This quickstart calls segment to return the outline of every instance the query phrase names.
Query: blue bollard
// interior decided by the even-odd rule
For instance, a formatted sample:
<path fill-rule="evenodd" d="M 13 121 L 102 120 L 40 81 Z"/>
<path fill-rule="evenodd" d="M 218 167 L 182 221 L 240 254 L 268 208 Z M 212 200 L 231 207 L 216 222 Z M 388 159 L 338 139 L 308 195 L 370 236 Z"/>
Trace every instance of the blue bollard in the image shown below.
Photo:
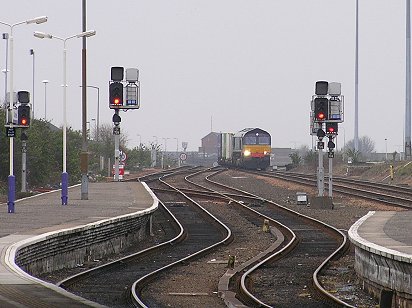
<path fill-rule="evenodd" d="M 14 213 L 15 211 L 15 176 L 13 175 L 9 175 L 8 178 L 8 203 L 7 201 L 8 207 L 8 213 Z"/>
<path fill-rule="evenodd" d="M 68 174 L 67 172 L 63 172 L 62 175 L 62 186 L 61 193 L 62 205 L 67 205 L 68 201 Z"/>

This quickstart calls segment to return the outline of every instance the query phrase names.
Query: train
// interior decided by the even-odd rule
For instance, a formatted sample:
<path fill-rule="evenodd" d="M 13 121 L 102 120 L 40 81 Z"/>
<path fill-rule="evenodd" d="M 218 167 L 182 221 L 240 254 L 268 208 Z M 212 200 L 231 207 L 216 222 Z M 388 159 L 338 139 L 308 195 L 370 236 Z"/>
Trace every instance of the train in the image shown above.
<path fill-rule="evenodd" d="M 236 133 L 220 133 L 219 144 L 218 163 L 223 166 L 235 167 L 248 169 L 263 170 L 267 169 L 270 165 L 271 143 L 271 135 L 265 130 L 258 128 L 246 128 Z"/>

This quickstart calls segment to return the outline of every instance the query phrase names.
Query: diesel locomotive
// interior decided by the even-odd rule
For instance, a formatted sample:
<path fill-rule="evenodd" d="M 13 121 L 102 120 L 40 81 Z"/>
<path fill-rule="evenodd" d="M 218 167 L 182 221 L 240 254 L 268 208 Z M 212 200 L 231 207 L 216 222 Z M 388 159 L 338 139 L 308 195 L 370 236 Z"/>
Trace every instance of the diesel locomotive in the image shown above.
<path fill-rule="evenodd" d="M 238 167 L 242 168 L 264 170 L 269 167 L 270 163 L 271 143 L 271 137 L 268 132 L 259 128 L 246 128 L 236 133 L 221 133 L 220 136 L 218 161 L 220 165 Z"/>

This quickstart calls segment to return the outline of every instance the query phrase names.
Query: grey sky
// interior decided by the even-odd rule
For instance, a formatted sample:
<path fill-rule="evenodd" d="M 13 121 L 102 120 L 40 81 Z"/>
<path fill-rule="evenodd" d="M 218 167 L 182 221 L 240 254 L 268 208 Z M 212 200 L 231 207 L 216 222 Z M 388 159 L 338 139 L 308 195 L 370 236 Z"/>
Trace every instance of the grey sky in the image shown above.
<path fill-rule="evenodd" d="M 140 133 L 143 144 L 154 141 L 156 135 L 161 144 L 165 136 L 189 142 L 189 150 L 198 150 L 201 138 L 211 131 L 211 117 L 214 131 L 237 131 L 246 127 L 259 127 L 272 133 L 272 145 L 280 147 L 310 146 L 309 125 L 310 98 L 314 91 L 315 80 L 340 81 L 345 99 L 345 122 L 340 126 L 339 143 L 353 138 L 354 110 L 355 0 L 258 0 L 254 1 L 238 0 L 174 0 L 126 1 L 87 0 L 88 29 L 96 29 L 97 35 L 88 39 L 88 84 L 100 87 L 100 123 L 110 123 L 113 112 L 108 107 L 108 84 L 111 66 L 137 67 L 140 71 L 141 91 L 141 109 L 122 113 L 122 130 L 128 134 L 130 147 L 137 145 Z M 405 1 L 359 0 L 360 27 L 359 38 L 359 136 L 367 135 L 375 141 L 377 152 L 384 152 L 386 137 L 389 152 L 401 150 L 403 142 L 405 95 Z M 44 118 L 44 87 L 41 81 L 47 78 L 47 118 L 57 125 L 62 125 L 62 63 L 63 43 L 57 40 L 39 39 L 33 37 L 33 31 L 41 31 L 64 37 L 81 32 L 81 1 L 25 0 L 1 1 L 0 21 L 13 23 L 43 15 L 48 15 L 48 22 L 40 25 L 22 25 L 15 27 L 15 90 L 32 90 L 32 60 L 28 49 L 34 48 L 36 56 L 35 116 Z M 81 39 L 73 39 L 68 42 L 68 123 L 75 129 L 81 130 Z M 96 118 L 96 90 L 88 89 L 88 119 Z M 0 67 L 5 68 L 5 40 L 0 44 Z M 176 140 L 167 140 L 167 150 L 176 150 Z M 4 74 L 0 80 L 0 93 L 4 93 Z M 0 32 L 9 32 L 8 27 L 0 25 Z"/>

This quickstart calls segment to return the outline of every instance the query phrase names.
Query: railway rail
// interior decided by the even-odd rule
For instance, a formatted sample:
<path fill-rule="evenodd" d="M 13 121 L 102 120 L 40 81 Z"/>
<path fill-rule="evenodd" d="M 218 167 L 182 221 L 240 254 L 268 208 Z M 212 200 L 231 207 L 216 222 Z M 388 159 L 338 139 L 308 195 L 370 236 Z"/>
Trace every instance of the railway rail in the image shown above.
<path fill-rule="evenodd" d="M 138 289 L 138 283 L 134 284 L 140 276 L 145 280 L 156 272 L 198 256 L 217 245 L 222 245 L 231 240 L 231 232 L 214 217 L 199 206 L 179 206 L 183 203 L 194 203 L 189 199 L 180 195 L 178 199 L 174 198 L 162 203 L 164 209 L 180 228 L 179 234 L 171 240 L 109 263 L 70 277 L 61 281 L 59 285 L 71 292 L 78 294 L 93 301 L 112 307 L 130 307 L 137 303 L 144 306 L 133 294 L 137 294 L 138 290 L 130 291 L 130 285 Z M 177 206 L 165 206 L 166 202 Z"/>
<path fill-rule="evenodd" d="M 328 266 L 328 262 L 339 254 L 343 254 L 348 244 L 345 235 L 337 229 L 298 213 L 290 211 L 270 201 L 255 195 L 210 181 L 205 184 L 203 179 L 203 171 L 187 176 L 186 179 L 190 178 L 190 183 L 199 187 L 202 192 L 201 195 L 187 184 L 173 182 L 173 185 L 179 185 L 179 188 L 192 196 L 203 198 L 208 194 L 203 191 L 209 190 L 214 198 L 220 196 L 228 198 L 232 204 L 237 204 L 237 211 L 242 211 L 242 217 L 246 211 L 249 220 L 251 216 L 260 217 L 260 224 L 263 218 L 270 220 L 272 225 L 286 232 L 286 240 L 273 251 L 261 256 L 246 268 L 241 266 L 238 275 L 233 275 L 233 282 L 239 282 L 239 290 L 233 288 L 232 292 L 237 292 L 244 302 L 252 306 L 270 307 L 276 305 L 291 307 L 296 306 L 319 307 L 320 303 L 325 302 L 334 305 L 350 307 L 352 306 L 340 300 L 324 289 L 319 281 L 318 276 L 321 271 Z M 273 281 L 279 281 L 279 275 L 292 275 L 296 285 L 279 285 L 273 286 Z M 269 278 L 274 276 L 278 278 L 271 281 L 261 281 L 259 286 L 253 285 L 253 291 L 249 290 L 251 281 L 257 281 L 256 277 L 262 277 Z M 219 186 L 219 191 L 211 187 L 211 183 Z M 312 278 L 314 283 L 315 292 L 311 285 Z M 306 292 L 306 296 L 302 296 L 302 292 Z M 211 174 L 218 173 L 212 170 Z M 256 274 L 257 270 L 262 272 Z M 283 219 L 283 223 L 278 222 Z M 296 271 L 300 267 L 301 271 Z M 246 274 L 242 274 L 245 270 Z"/>
<path fill-rule="evenodd" d="M 330 260 L 344 254 L 349 244 L 345 235 L 339 230 L 320 221 L 290 210 L 276 203 L 240 189 L 236 189 L 212 180 L 207 177 L 206 181 L 226 190 L 253 198 L 239 203 L 245 208 L 258 212 L 266 217 L 272 217 L 283 225 L 287 225 L 295 237 L 290 246 L 270 256 L 254 266 L 241 276 L 241 292 L 248 297 L 247 301 L 259 306 L 265 307 L 280 306 L 290 307 L 294 306 L 298 307 L 303 305 L 305 307 L 318 306 L 318 302 L 314 300 L 312 296 L 317 296 L 320 300 L 329 304 L 350 307 L 351 305 L 342 301 L 323 288 L 319 278 L 320 273 L 327 267 Z M 248 289 L 250 281 L 257 281 L 256 276 L 261 280 L 259 286 L 252 286 L 253 292 Z M 317 294 L 310 295 L 310 284 L 311 278 Z M 286 277 L 294 283 L 291 284 L 284 283 Z M 211 177 L 220 172 L 212 173 Z M 312 277 L 306 276 L 312 272 Z M 266 288 L 269 284 L 273 288 Z"/>
<path fill-rule="evenodd" d="M 355 179 L 351 179 L 340 177 L 333 177 L 333 192 L 379 202 L 392 206 L 408 209 L 412 209 L 412 188 L 396 185 L 392 185 Z M 301 174 L 297 173 L 279 172 L 272 173 L 268 172 L 261 172 L 245 171 L 245 172 L 263 176 L 285 180 L 304 185 L 315 187 L 317 181 L 315 175 Z M 326 186 L 327 188 L 327 181 L 325 181 Z"/>
<path fill-rule="evenodd" d="M 170 271 L 178 271 L 179 265 L 191 264 L 200 258 L 211 254 L 218 254 L 219 245 L 225 245 L 224 250 L 228 250 L 233 240 L 243 232 L 238 230 L 234 234 L 224 224 L 230 225 L 230 229 L 237 229 L 228 219 L 238 214 L 260 229 L 264 218 L 269 220 L 271 226 L 282 231 L 283 235 L 275 232 L 278 242 L 251 260 L 241 260 L 233 270 L 225 290 L 219 289 L 219 293 L 229 298 L 229 294 L 237 294 L 244 303 L 250 306 L 270 307 L 274 306 L 287 307 L 319 307 L 325 304 L 342 307 L 352 307 L 353 303 L 343 301 L 323 287 L 320 278 L 330 262 L 344 253 L 348 246 L 346 236 L 340 231 L 320 221 L 290 210 L 265 198 L 208 179 L 219 174 L 223 170 L 207 170 L 188 167 L 165 171 L 160 175 L 154 174 L 145 176 L 144 180 L 149 183 L 163 202 L 164 210 L 181 222 L 177 236 L 171 240 L 132 255 L 63 280 L 60 284 L 79 295 L 108 306 L 117 307 L 129 307 L 133 305 L 144 307 L 158 307 L 156 299 L 146 295 L 143 286 L 151 285 L 152 280 L 164 275 L 167 281 Z M 224 207 L 227 214 L 214 214 L 217 203 L 229 205 Z M 198 223 L 208 212 L 211 216 L 201 228 Z M 196 238 L 203 242 L 211 241 L 206 246 L 200 247 L 193 243 Z M 220 234 L 220 238 L 209 239 L 209 233 Z M 186 177 L 186 182 L 177 179 L 177 175 L 181 178 Z M 167 260 L 158 261 L 161 255 Z M 219 230 L 210 227 L 220 225 Z M 201 229 L 197 236 L 195 228 Z M 193 204 L 198 209 L 193 211 Z M 221 278 L 228 276 L 223 273 Z M 159 176 L 163 178 L 160 183 Z"/>

